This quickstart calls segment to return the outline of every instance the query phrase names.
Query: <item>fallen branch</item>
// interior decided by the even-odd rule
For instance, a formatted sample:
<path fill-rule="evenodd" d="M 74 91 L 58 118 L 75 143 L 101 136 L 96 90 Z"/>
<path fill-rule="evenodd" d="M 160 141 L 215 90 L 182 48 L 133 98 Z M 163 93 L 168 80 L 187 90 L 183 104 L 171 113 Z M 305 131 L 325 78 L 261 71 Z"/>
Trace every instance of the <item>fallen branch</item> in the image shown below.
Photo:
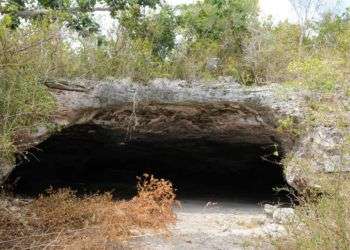
<path fill-rule="evenodd" d="M 49 88 L 54 89 L 69 91 L 82 92 L 87 92 L 90 90 L 84 86 L 75 84 L 70 84 L 68 81 L 64 80 L 46 80 L 42 82 L 42 83 Z"/>

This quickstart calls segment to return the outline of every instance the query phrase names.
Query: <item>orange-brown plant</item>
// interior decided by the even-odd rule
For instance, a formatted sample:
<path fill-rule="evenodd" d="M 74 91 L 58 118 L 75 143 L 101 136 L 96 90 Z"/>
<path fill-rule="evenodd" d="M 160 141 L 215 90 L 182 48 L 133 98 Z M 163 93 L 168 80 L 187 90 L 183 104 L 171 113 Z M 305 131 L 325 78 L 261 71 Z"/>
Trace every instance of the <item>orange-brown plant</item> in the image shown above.
<path fill-rule="evenodd" d="M 143 178 L 139 178 L 138 193 L 135 197 L 128 201 L 114 201 L 110 193 L 78 197 L 75 192 L 68 189 L 49 190 L 47 194 L 39 197 L 31 202 L 25 203 L 18 203 L 4 197 L 0 201 L 0 248 L 39 248 L 50 247 L 54 248 L 87 249 L 116 248 L 121 246 L 128 238 L 136 236 L 146 230 L 157 230 L 166 232 L 169 224 L 174 223 L 176 219 L 173 209 L 175 202 L 175 196 L 172 184 L 168 181 L 145 174 Z"/>

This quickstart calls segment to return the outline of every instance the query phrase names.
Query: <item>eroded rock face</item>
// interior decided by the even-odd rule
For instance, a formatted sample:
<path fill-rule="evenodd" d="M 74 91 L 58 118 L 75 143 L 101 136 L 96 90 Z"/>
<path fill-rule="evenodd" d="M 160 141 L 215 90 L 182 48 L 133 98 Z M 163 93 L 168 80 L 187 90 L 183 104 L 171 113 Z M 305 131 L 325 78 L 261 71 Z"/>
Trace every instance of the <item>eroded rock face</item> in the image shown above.
<path fill-rule="evenodd" d="M 311 162 L 312 168 L 318 171 L 323 171 L 329 173 L 340 171 L 350 171 L 350 164 L 343 164 L 343 162 L 350 162 L 349 156 L 342 152 L 342 145 L 344 144 L 344 140 L 343 135 L 340 131 L 333 127 L 329 127 L 321 125 L 317 127 L 301 140 L 302 146 L 303 144 L 305 149 L 296 151 L 296 154 L 301 158 L 311 156 L 315 161 Z"/>
<path fill-rule="evenodd" d="M 300 96 L 280 97 L 273 90 L 275 86 L 265 87 L 245 88 L 232 81 L 223 81 L 212 83 L 188 83 L 184 81 L 173 81 L 162 79 L 157 79 L 147 85 L 142 85 L 125 80 L 119 81 L 78 81 L 72 84 L 83 86 L 85 91 L 72 91 L 52 89 L 52 93 L 56 97 L 58 104 L 58 109 L 53 118 L 53 123 L 65 127 L 77 124 L 84 124 L 89 123 L 117 129 L 123 129 L 132 133 L 146 136 L 151 134 L 177 138 L 200 137 L 221 137 L 228 140 L 252 142 L 279 142 L 289 149 L 292 145 L 292 138 L 286 135 L 280 135 L 276 130 L 277 122 L 279 118 L 287 115 L 300 116 L 301 112 L 298 105 L 302 100 Z M 24 135 L 18 143 L 18 147 L 22 150 L 43 141 L 51 133 L 44 127 L 38 127 L 38 132 Z"/>
<path fill-rule="evenodd" d="M 58 108 L 52 119 L 54 126 L 67 127 L 79 124 L 91 124 L 113 129 L 124 130 L 127 136 L 136 136 L 140 138 L 152 137 L 186 139 L 191 138 L 206 138 L 237 143 L 278 144 L 284 153 L 293 152 L 302 156 L 304 151 L 300 143 L 296 143 L 295 139 L 289 133 L 282 133 L 277 130 L 278 121 L 287 116 L 291 116 L 297 120 L 303 119 L 305 93 L 293 92 L 286 94 L 280 94 L 278 85 L 273 85 L 261 87 L 243 87 L 230 79 L 223 78 L 218 81 L 212 83 L 176 81 L 157 79 L 145 85 L 141 85 L 127 80 L 97 81 L 87 80 L 77 80 L 73 82 L 55 83 L 50 90 L 57 100 Z M 18 149 L 22 151 L 40 143 L 50 136 L 53 132 L 46 127 L 38 126 L 38 131 L 20 135 L 17 144 Z M 290 185 L 297 188 L 301 178 L 299 171 L 286 169 L 286 178 Z M 13 167 L 0 164 L 0 178 L 4 179 Z M 324 168 L 322 164 L 317 167 Z M 328 153 L 324 150 L 326 157 Z"/>
<path fill-rule="evenodd" d="M 0 159 L 0 185 L 2 181 L 10 174 L 14 167 L 15 166 L 13 166 L 6 162 Z"/>

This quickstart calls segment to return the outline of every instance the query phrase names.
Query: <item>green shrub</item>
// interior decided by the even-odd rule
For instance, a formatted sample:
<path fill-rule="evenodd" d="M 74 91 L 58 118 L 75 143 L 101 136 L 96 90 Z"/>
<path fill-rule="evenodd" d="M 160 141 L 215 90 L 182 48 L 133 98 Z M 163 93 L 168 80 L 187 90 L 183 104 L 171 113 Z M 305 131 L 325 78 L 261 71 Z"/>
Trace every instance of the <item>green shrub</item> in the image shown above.
<path fill-rule="evenodd" d="M 298 136 L 301 132 L 299 128 L 298 127 L 297 123 L 293 117 L 289 116 L 284 118 L 278 121 L 278 125 L 277 130 L 282 133 L 286 132 L 289 133 L 294 134 L 292 135 Z"/>
<path fill-rule="evenodd" d="M 58 57 L 63 49 L 58 41 L 57 43 L 55 30 L 50 30 L 45 27 L 32 26 L 22 30 L 10 31 L 2 26 L 0 29 L 0 142 L 0 158 L 8 158 L 15 149 L 13 144 L 13 140 L 17 133 L 25 130 L 32 129 L 38 124 L 48 122 L 49 117 L 55 106 L 55 102 L 49 93 L 47 89 L 41 82 L 49 77 L 57 74 L 60 70 L 60 61 Z"/>
<path fill-rule="evenodd" d="M 294 76 L 296 81 L 303 85 L 307 88 L 315 90 L 319 90 L 329 92 L 334 90 L 341 77 L 339 72 L 336 66 L 333 62 L 326 60 L 322 60 L 316 57 L 312 57 L 304 60 L 296 60 L 291 62 L 288 67 L 289 72 Z"/>
<path fill-rule="evenodd" d="M 280 83 L 289 79 L 288 70 L 287 71 L 288 65 L 298 54 L 298 42 L 299 32 L 296 26 L 287 22 L 274 26 L 268 21 L 262 24 L 256 23 L 250 27 L 250 36 L 245 39 L 243 45 L 243 53 L 242 58 L 239 62 L 239 70 L 241 75 L 246 77 L 240 80 L 245 83 L 264 84 L 274 82 Z"/>
<path fill-rule="evenodd" d="M 172 66 L 171 70 L 172 74 L 172 78 L 178 78 L 190 80 L 203 78 L 206 79 L 211 78 L 219 73 L 219 69 L 209 69 L 207 66 L 209 58 L 218 58 L 219 47 L 219 43 L 215 41 L 208 39 L 200 39 L 192 43 L 179 49 L 180 51 L 171 58 Z"/>

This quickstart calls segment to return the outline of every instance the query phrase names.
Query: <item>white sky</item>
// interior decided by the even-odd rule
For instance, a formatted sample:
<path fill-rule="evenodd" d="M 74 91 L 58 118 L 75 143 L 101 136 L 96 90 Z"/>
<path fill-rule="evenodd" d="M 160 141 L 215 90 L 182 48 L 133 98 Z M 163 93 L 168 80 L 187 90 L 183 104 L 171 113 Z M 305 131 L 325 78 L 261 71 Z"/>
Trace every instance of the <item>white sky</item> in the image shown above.
<path fill-rule="evenodd" d="M 288 0 L 261 0 L 259 1 L 260 5 L 261 16 L 269 16 L 271 15 L 274 20 L 278 22 L 279 21 L 283 21 L 287 19 L 292 22 L 297 21 L 296 16 L 294 11 Z"/>
<path fill-rule="evenodd" d="M 263 16 L 267 16 L 271 15 L 275 21 L 283 21 L 287 19 L 292 22 L 295 22 L 297 19 L 296 15 L 289 1 L 290 0 L 259 0 L 260 8 L 262 17 Z M 350 6 L 350 0 L 325 0 L 326 5 L 325 9 L 329 9 L 333 11 L 341 12 L 345 10 L 346 8 Z"/>

